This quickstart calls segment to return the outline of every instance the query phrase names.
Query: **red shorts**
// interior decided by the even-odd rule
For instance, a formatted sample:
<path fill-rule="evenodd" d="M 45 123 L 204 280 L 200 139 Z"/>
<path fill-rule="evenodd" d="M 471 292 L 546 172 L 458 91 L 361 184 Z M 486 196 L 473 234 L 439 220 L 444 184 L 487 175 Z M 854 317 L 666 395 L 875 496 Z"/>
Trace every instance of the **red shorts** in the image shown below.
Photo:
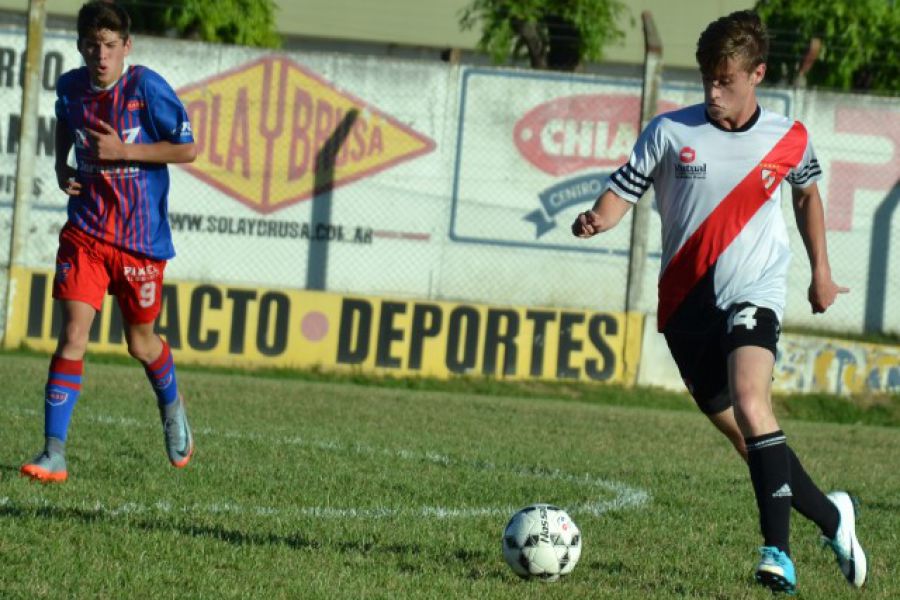
<path fill-rule="evenodd" d="M 166 261 L 153 259 L 121 249 L 87 234 L 68 223 L 61 231 L 52 296 L 59 300 L 81 301 L 100 311 L 105 293 L 115 296 L 125 321 L 130 324 L 140 324 L 153 322 L 160 312 L 163 277 Z"/>

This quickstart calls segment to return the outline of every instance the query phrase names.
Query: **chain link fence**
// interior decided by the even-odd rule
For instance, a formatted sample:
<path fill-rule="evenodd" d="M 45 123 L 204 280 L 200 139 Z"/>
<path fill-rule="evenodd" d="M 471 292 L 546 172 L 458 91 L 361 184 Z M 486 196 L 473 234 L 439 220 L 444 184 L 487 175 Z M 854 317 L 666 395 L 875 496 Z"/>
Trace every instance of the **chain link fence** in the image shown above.
<path fill-rule="evenodd" d="M 508 305 L 624 310 L 631 217 L 615 230 L 588 242 L 572 238 L 568 224 L 598 195 L 608 174 L 625 161 L 638 132 L 640 82 L 636 80 L 451 66 L 447 64 L 334 54 L 284 53 L 137 36 L 130 61 L 159 71 L 176 90 L 189 112 L 200 155 L 192 165 L 171 166 L 170 219 L 178 255 L 166 270 L 169 279 Z M 759 96 L 764 106 L 802 120 L 810 131 L 825 177 L 819 184 L 825 199 L 829 247 L 835 281 L 852 289 L 823 317 L 812 317 L 806 299 L 809 271 L 787 198 L 783 204 L 795 251 L 785 324 L 842 331 L 900 333 L 900 319 L 887 308 L 900 300 L 900 281 L 889 276 L 900 263 L 900 228 L 896 211 L 900 170 L 900 109 L 895 99 L 766 88 Z M 35 180 L 28 198 L 28 229 L 22 267 L 51 269 L 67 198 L 56 189 L 53 162 L 55 80 L 63 72 L 81 65 L 72 31 L 48 31 L 45 40 Z M 0 168 L 0 262 L 7 264 L 20 110 L 24 29 L 0 28 L 0 137 L 5 157 Z M 654 313 L 659 254 L 659 218 L 653 214 L 642 310 Z M 703 101 L 700 85 L 663 84 L 660 111 Z"/>

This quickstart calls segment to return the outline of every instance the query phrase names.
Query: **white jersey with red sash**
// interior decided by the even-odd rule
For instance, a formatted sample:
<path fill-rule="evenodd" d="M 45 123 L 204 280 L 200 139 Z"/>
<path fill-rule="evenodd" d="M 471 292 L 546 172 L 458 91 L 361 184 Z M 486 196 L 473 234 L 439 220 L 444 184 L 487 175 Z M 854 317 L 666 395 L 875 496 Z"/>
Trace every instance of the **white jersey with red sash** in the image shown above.
<path fill-rule="evenodd" d="M 661 331 L 686 301 L 708 301 L 723 309 L 744 301 L 773 310 L 781 321 L 786 297 L 786 278 L 791 254 L 780 202 L 780 183 L 786 178 L 791 185 L 804 188 L 821 178 L 821 171 L 804 125 L 781 115 L 759 108 L 746 125 L 738 130 L 724 130 L 709 119 L 703 103 L 658 116 L 642 132 L 627 163 L 610 176 L 607 187 L 627 201 L 636 202 L 653 185 L 662 222 L 662 265 L 659 282 L 658 324 Z M 699 298 L 696 292 L 701 283 L 709 287 L 709 298 Z"/>

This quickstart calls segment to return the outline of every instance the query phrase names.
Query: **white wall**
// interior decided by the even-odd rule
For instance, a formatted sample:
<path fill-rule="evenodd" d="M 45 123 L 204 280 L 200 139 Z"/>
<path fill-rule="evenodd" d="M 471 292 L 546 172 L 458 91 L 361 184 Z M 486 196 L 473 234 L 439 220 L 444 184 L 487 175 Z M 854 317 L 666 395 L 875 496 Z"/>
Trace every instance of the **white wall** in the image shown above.
<path fill-rule="evenodd" d="M 173 167 L 170 207 L 178 256 L 167 270 L 168 278 L 302 288 L 324 285 L 330 291 L 505 304 L 622 310 L 624 300 L 629 223 L 589 243 L 570 237 L 567 227 L 577 212 L 588 206 L 601 179 L 623 161 L 634 138 L 640 89 L 637 82 L 535 72 L 453 68 L 445 65 L 326 54 L 268 54 L 260 50 L 138 37 L 132 59 L 162 73 L 191 108 L 205 150 L 191 168 Z M 825 315 L 812 317 L 805 299 L 809 277 L 803 250 L 793 226 L 795 258 L 791 273 L 786 324 L 858 332 L 869 322 L 886 332 L 900 332 L 900 314 L 889 309 L 900 301 L 900 282 L 894 277 L 900 257 L 899 217 L 884 203 L 900 172 L 900 108 L 895 101 L 870 97 L 766 90 L 760 96 L 767 106 L 803 120 L 811 132 L 825 176 L 820 185 L 826 200 L 834 278 L 853 290 Z M 0 231 L 9 232 L 15 160 L 9 128 L 19 112 L 20 90 L 15 84 L 25 39 L 23 30 L 0 30 L 0 52 L 15 59 L 0 76 L 0 151 Z M 53 263 L 58 228 L 64 221 L 65 196 L 55 189 L 51 157 L 42 148 L 36 159 L 37 178 L 23 267 L 42 268 Z M 317 179 L 308 164 L 303 176 L 289 177 L 291 156 L 297 173 L 301 153 L 319 147 L 349 110 L 360 111 L 335 168 L 331 193 L 313 194 Z M 72 32 L 49 32 L 44 43 L 48 66 L 69 69 L 80 65 Z M 661 97 L 664 109 L 700 101 L 699 87 L 666 86 Z M 659 233 L 655 233 L 645 281 L 647 311 L 654 311 Z M 49 76 L 39 111 L 46 129 L 53 123 L 54 79 Z M 322 233 L 320 241 L 302 236 L 304 229 Z M 214 98 L 220 98 L 216 126 L 212 115 Z M 7 261 L 8 243 L 1 243 L 0 260 Z M 784 205 L 789 224 L 793 222 L 788 201 Z M 537 221 L 547 224 L 538 236 Z"/>

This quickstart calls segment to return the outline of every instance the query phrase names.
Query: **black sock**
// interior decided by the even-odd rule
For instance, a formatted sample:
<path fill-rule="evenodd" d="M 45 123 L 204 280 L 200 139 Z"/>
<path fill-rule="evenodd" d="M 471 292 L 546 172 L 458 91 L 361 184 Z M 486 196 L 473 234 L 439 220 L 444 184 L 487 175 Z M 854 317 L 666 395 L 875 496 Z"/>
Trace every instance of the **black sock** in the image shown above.
<path fill-rule="evenodd" d="M 813 482 L 790 447 L 788 447 L 788 452 L 791 471 L 792 504 L 795 509 L 808 519 L 815 523 L 826 537 L 833 539 L 839 524 L 839 513 L 836 507 Z"/>
<path fill-rule="evenodd" d="M 766 546 L 775 546 L 789 555 L 789 528 L 792 499 L 791 480 L 791 464 L 785 437 L 782 430 L 771 433 L 746 439 L 749 468 L 760 516 L 760 527 Z"/>

